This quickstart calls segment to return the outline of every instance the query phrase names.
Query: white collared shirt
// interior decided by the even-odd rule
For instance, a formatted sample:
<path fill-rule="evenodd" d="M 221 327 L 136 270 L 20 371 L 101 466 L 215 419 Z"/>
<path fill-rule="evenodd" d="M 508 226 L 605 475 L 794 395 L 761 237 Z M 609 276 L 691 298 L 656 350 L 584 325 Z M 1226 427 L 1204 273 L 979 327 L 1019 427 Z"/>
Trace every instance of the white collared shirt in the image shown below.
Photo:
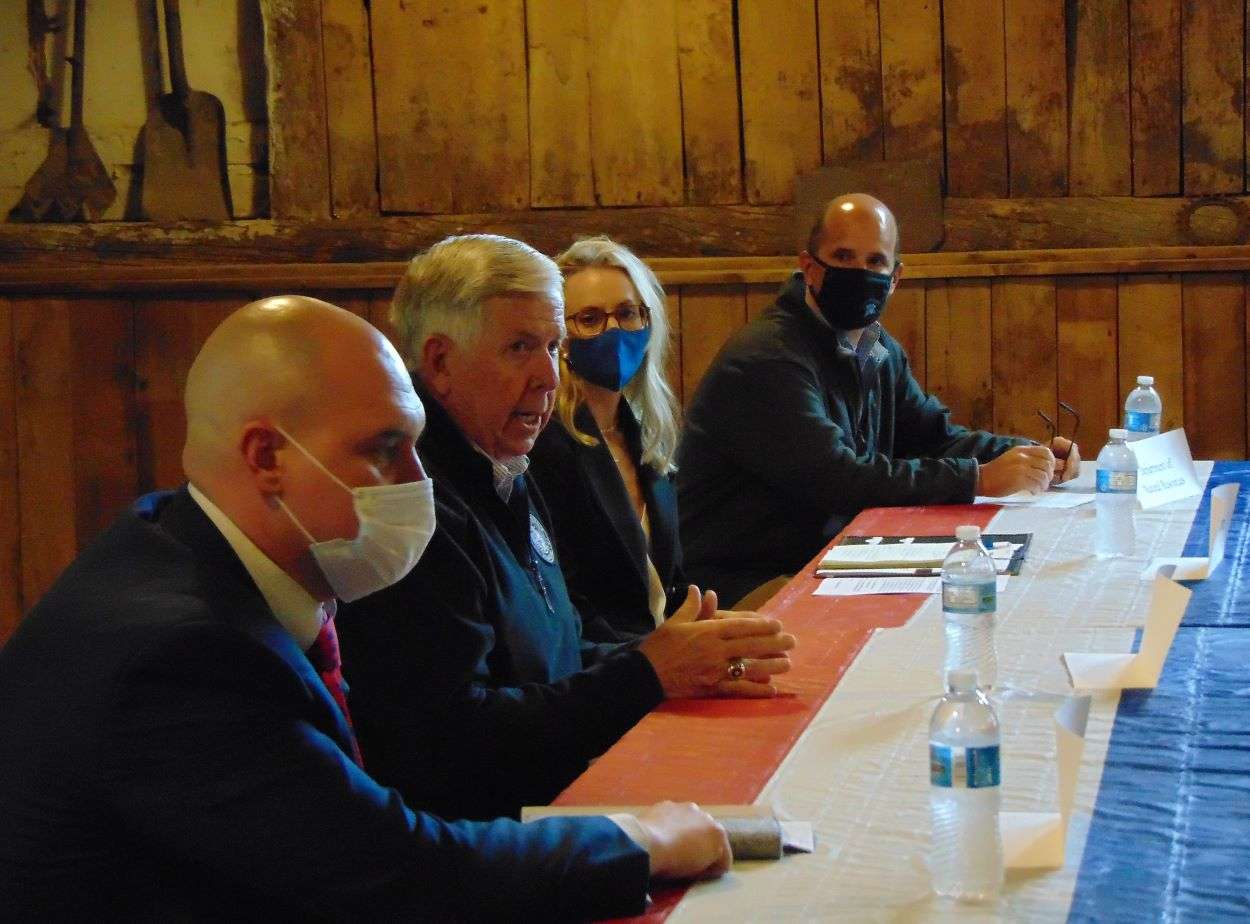
<path fill-rule="evenodd" d="M 206 496 L 193 484 L 189 484 L 188 489 L 191 496 L 222 534 L 241 561 L 280 624 L 292 635 L 303 651 L 309 649 L 317 637 L 327 617 L 327 608 L 267 556 Z"/>

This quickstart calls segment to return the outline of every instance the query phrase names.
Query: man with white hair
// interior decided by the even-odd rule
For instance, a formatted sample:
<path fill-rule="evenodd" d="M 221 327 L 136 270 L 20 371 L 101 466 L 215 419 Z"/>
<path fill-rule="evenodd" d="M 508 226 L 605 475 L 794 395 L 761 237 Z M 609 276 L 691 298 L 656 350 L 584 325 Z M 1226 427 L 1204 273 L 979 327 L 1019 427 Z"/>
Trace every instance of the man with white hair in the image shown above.
<path fill-rule="evenodd" d="M 720 695 L 768 696 L 776 692 L 770 678 L 790 667 L 786 651 L 795 643 L 776 620 L 727 614 L 715 619 L 715 596 L 691 588 L 685 606 L 634 647 L 593 646 L 581 638 L 581 619 L 571 603 L 549 532 L 550 520 L 540 494 L 525 474 L 528 453 L 553 412 L 560 342 L 564 338 L 562 277 L 552 261 L 521 242 L 487 234 L 445 239 L 413 259 L 395 294 L 392 313 L 429 416 L 421 454 L 436 483 L 438 530 L 424 559 L 404 581 L 345 610 L 341 631 L 362 746 L 369 766 L 415 804 L 458 817 L 491 817 L 550 800 L 664 697 Z"/>
<path fill-rule="evenodd" d="M 348 312 L 309 298 L 279 297 L 248 305 L 218 326 L 188 374 L 184 489 L 145 498 L 82 553 L 20 626 L 0 655 L 0 912 L 4 920 L 453 920 L 582 919 L 643 911 L 648 879 L 716 875 L 729 864 L 724 832 L 694 806 L 663 804 L 630 817 L 452 823 L 412 811 L 361 768 L 337 657 L 334 600 L 359 598 L 403 576 L 421 554 L 434 527 L 431 490 L 414 448 L 425 416 L 399 357 L 379 332 Z"/>

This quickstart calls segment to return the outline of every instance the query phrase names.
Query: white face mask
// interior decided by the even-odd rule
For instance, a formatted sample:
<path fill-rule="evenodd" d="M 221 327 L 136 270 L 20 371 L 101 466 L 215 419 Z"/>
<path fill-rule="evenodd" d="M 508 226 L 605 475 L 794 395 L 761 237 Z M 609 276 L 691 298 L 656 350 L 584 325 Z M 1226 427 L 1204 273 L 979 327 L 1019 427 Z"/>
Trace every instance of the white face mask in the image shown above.
<path fill-rule="evenodd" d="M 317 542 L 279 496 L 276 502 L 309 541 L 309 549 L 336 597 L 345 602 L 351 602 L 396 583 L 411 571 L 428 544 L 436 525 L 431 479 L 399 484 L 351 488 L 332 473 L 297 441 L 280 428 L 275 428 L 333 481 L 353 496 L 353 507 L 359 523 L 358 534 L 352 539 L 339 538 Z"/>

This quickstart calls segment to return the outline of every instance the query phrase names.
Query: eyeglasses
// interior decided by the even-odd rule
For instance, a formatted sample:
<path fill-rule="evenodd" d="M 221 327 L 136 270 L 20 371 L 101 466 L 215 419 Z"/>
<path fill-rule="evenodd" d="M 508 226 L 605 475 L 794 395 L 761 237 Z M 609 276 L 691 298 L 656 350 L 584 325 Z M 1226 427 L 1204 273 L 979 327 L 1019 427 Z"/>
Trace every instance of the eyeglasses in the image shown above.
<path fill-rule="evenodd" d="M 638 331 L 650 326 L 650 310 L 644 305 L 637 305 L 630 303 L 622 303 L 610 312 L 598 307 L 588 307 L 568 317 L 569 332 L 574 336 L 580 338 L 590 338 L 600 335 L 606 330 L 608 317 L 613 317 L 620 328 L 627 331 Z"/>
<path fill-rule="evenodd" d="M 1071 416 L 1074 421 L 1069 439 L 1073 441 L 1080 429 L 1080 413 L 1067 402 L 1059 401 L 1058 405 L 1061 411 Z M 1047 425 L 1050 435 L 1050 439 L 1046 445 L 1050 445 L 1059 434 L 1059 428 L 1056 421 L 1039 409 L 1035 411 Z"/>

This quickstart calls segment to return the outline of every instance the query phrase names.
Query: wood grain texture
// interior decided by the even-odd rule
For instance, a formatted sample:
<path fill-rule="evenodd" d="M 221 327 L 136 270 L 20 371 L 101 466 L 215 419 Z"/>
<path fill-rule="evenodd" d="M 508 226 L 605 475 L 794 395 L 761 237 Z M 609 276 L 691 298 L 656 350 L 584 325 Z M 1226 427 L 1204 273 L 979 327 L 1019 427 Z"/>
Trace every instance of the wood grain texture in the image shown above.
<path fill-rule="evenodd" d="M 1184 412 L 1187 436 L 1194 459 L 1246 459 L 1246 409 L 1245 286 L 1243 274 L 1194 274 L 1183 279 L 1184 363 L 1185 367 Z"/>
<path fill-rule="evenodd" d="M 594 205 L 594 186 L 591 168 L 591 148 L 589 35 L 584 2 L 565 3 L 526 3 L 528 59 L 530 150 L 530 202 L 533 207 Z"/>
<path fill-rule="evenodd" d="M 378 125 L 378 149 L 382 209 L 393 212 L 446 212 L 525 208 L 529 200 L 529 158 L 524 5 L 522 0 L 500 0 L 487 4 L 447 4 L 434 0 L 385 0 L 370 6 Z"/>
<path fill-rule="evenodd" d="M 1076 279 L 1062 279 L 1057 281 L 1058 398 L 1073 406 L 1081 414 L 1081 426 L 1075 437 L 1086 459 L 1093 459 L 1106 440 L 1107 430 L 1120 424 L 1122 402 L 1117 371 L 1118 302 L 1116 277 L 1111 276 L 1093 276 Z M 1065 413 L 1057 419 L 1060 434 L 1071 435 L 1074 421 Z"/>
<path fill-rule="evenodd" d="M 1006 117 L 1010 172 L 1010 196 L 1065 196 L 1068 188 L 1068 78 L 1066 64 L 1066 24 L 1064 0 L 1005 0 L 1003 11 L 1006 54 Z"/>
<path fill-rule="evenodd" d="M 377 158 L 371 48 L 367 4 L 362 0 L 321 0 L 322 34 L 325 68 L 325 94 L 330 165 L 332 211 L 336 218 L 377 216 L 380 209 L 377 185 Z"/>
<path fill-rule="evenodd" d="M 749 203 L 781 203 L 791 201 L 795 174 L 816 168 L 822 163 L 819 88 L 815 9 L 809 0 L 739 0 L 738 11 L 746 197 Z"/>
<path fill-rule="evenodd" d="M 14 631 L 23 613 L 21 560 L 21 514 L 18 484 L 19 476 L 17 442 L 16 386 L 17 372 L 14 355 L 13 302 L 7 299 L 0 299 L 0 647 Z"/>
<path fill-rule="evenodd" d="M 1129 108 L 1129 51 L 1128 0 L 1083 0 L 1068 7 L 1075 11 L 1075 22 L 1069 24 L 1072 42 L 1069 48 L 1071 77 L 1070 144 L 1069 155 L 1070 195 L 1131 195 L 1132 183 Z"/>
<path fill-rule="evenodd" d="M 746 307 L 748 321 L 758 317 L 776 303 L 780 288 L 780 284 L 766 283 L 746 285 Z"/>
<path fill-rule="evenodd" d="M 924 281 L 902 281 L 890 297 L 883 319 L 883 324 L 891 335 L 900 343 L 908 357 L 912 373 L 923 388 L 926 384 L 926 316 L 925 305 L 926 291 Z"/>
<path fill-rule="evenodd" d="M 678 71 L 676 0 L 639 0 L 624 5 L 613 0 L 586 0 L 590 35 L 591 147 L 597 204 L 606 206 L 679 205 L 684 199 L 681 92 Z M 627 80 L 628 92 L 622 93 L 622 80 Z"/>
<path fill-rule="evenodd" d="M 313 2 L 293 3 L 282 0 L 262 0 L 267 68 L 269 125 L 268 130 L 270 208 L 273 218 L 315 220 L 331 218 L 331 186 L 321 5 Z"/>
<path fill-rule="evenodd" d="M 848 160 L 871 160 L 884 158 L 884 121 L 882 97 L 882 70 L 878 0 L 818 0 L 821 92 L 824 162 L 828 164 Z M 855 23 L 855 28 L 847 28 L 847 23 Z"/>
<path fill-rule="evenodd" d="M 953 422 L 972 428 L 990 430 L 994 424 L 991 319 L 991 283 L 980 280 L 931 280 L 926 283 L 926 387 L 951 409 Z"/>
<path fill-rule="evenodd" d="M 1044 435 L 1045 426 L 1035 412 L 1040 409 L 1054 419 L 1057 405 L 1056 348 L 1056 296 L 1054 279 L 1044 278 L 996 280 L 992 286 L 992 362 L 994 405 L 994 432 L 1038 438 Z"/>
<path fill-rule="evenodd" d="M 1175 195 L 1181 193 L 1181 0 L 1133 0 L 1131 17 L 1133 188 L 1134 196 Z"/>
<path fill-rule="evenodd" d="M 682 287 L 680 309 L 682 326 L 681 355 L 682 393 L 686 402 L 690 401 L 704 373 L 724 343 L 734 331 L 742 327 L 746 320 L 745 292 L 743 286 L 706 286 L 692 285 Z"/>
<path fill-rule="evenodd" d="M 879 0 L 879 15 L 882 24 L 881 45 L 883 107 L 885 123 L 885 157 L 894 160 L 927 158 L 939 162 L 942 157 L 943 133 L 942 108 L 943 104 L 940 2 L 936 0 Z M 904 24 L 907 28 L 892 28 L 890 24 Z"/>
<path fill-rule="evenodd" d="M 1119 384 L 1118 393 L 1121 410 L 1128 393 L 1135 387 L 1137 375 L 1152 375 L 1163 404 L 1163 431 L 1185 426 L 1184 332 L 1182 304 L 1182 277 L 1178 275 L 1151 274 L 1142 276 L 1119 276 L 1118 351 Z"/>
<path fill-rule="evenodd" d="M 1203 0 L 1183 5 L 1182 19 L 1184 192 L 1189 195 L 1207 195 L 1242 192 L 1244 185 L 1245 163 L 1244 87 L 1245 79 L 1243 0 Z"/>
<path fill-rule="evenodd" d="M 1003 0 L 965 0 L 943 6 L 946 160 L 947 193 L 953 196 L 978 197 L 1006 197 L 1009 191 L 1006 119 L 1006 66 L 1004 36 Z"/>
<path fill-rule="evenodd" d="M 685 173 L 685 201 L 692 204 L 720 204 L 741 202 L 743 197 L 740 124 L 737 114 L 739 104 L 737 59 L 734 38 L 733 3 L 729 0 L 680 0 L 677 4 L 677 31 Z"/>

